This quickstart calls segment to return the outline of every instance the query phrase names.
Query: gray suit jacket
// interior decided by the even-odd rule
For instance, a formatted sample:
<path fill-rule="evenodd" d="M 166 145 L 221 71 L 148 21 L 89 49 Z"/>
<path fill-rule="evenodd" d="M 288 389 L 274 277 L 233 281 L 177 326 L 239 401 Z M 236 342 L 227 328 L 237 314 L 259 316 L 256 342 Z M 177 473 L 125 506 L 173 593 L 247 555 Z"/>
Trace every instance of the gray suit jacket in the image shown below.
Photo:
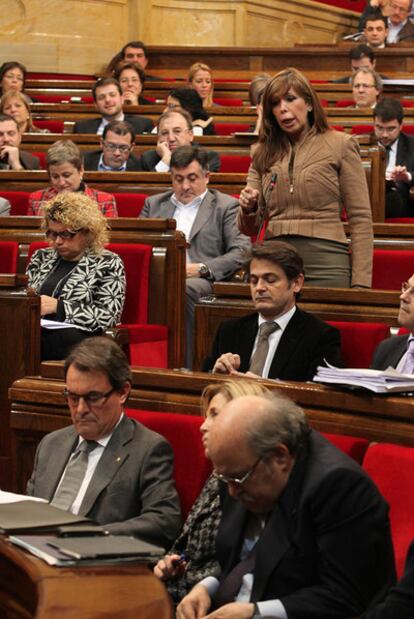
<path fill-rule="evenodd" d="M 181 528 L 181 521 L 179 501 L 172 478 L 173 456 L 170 445 L 160 436 L 134 420 L 124 416 L 104 450 L 85 495 L 79 513 L 90 518 L 116 534 L 134 535 L 145 540 L 165 547 L 169 547 Z M 26 490 L 29 495 L 40 497 L 51 501 L 69 458 L 79 438 L 74 427 L 71 426 L 48 434 L 41 441 L 36 452 L 34 469 Z"/>
<path fill-rule="evenodd" d="M 238 200 L 216 190 L 210 188 L 199 208 L 188 239 L 189 247 L 187 251 L 192 262 L 203 262 L 210 268 L 215 280 L 223 280 L 229 277 L 242 266 L 244 253 L 250 246 L 250 240 L 238 230 L 236 223 L 236 217 L 238 206 Z M 148 197 L 141 212 L 140 217 L 149 218 L 173 218 L 175 208 L 170 199 L 174 192 L 170 191 L 165 193 Z"/>
<path fill-rule="evenodd" d="M 407 343 L 409 335 L 403 335 L 401 336 L 393 336 L 385 340 L 379 344 L 374 353 L 371 365 L 371 368 L 378 370 L 384 370 L 391 366 L 395 369 L 407 349 Z"/>

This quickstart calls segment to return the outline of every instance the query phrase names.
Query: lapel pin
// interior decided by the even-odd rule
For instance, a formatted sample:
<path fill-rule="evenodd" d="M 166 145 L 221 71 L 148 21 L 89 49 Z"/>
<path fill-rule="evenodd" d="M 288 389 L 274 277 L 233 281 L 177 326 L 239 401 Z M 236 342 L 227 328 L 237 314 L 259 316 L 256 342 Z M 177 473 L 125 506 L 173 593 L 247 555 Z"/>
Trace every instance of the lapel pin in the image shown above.
<path fill-rule="evenodd" d="M 116 462 L 120 462 L 121 461 L 121 457 L 118 456 L 116 459 Z"/>

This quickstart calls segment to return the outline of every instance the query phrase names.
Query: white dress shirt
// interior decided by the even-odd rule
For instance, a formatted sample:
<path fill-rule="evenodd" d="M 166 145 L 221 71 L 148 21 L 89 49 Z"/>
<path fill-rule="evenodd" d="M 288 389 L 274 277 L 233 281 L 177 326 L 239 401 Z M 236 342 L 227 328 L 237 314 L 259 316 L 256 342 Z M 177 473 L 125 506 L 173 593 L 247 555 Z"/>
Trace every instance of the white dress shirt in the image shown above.
<path fill-rule="evenodd" d="M 181 203 L 176 197 L 174 193 L 172 196 L 171 201 L 175 208 L 173 215 L 173 217 L 176 221 L 176 229 L 184 233 L 187 243 L 190 236 L 192 227 L 198 212 L 198 210 L 207 193 L 207 189 L 205 192 L 193 199 L 190 203 L 186 204 Z M 191 260 L 187 252 L 187 263 L 191 263 Z"/>
<path fill-rule="evenodd" d="M 296 305 L 286 313 L 274 320 L 280 327 L 270 335 L 268 339 L 269 344 L 269 348 L 265 363 L 263 368 L 262 377 L 267 379 L 272 362 L 283 333 L 296 310 Z M 251 361 L 257 347 L 259 338 L 259 329 L 254 344 L 250 361 Z M 258 326 L 267 321 L 259 314 L 258 321 Z"/>
<path fill-rule="evenodd" d="M 388 44 L 393 43 L 397 43 L 400 31 L 401 31 L 407 22 L 409 20 L 406 20 L 402 23 L 398 25 L 393 25 L 389 18 L 388 19 L 388 33 L 387 38 L 386 40 Z"/>
<path fill-rule="evenodd" d="M 123 121 L 124 119 L 124 114 L 122 111 L 118 116 L 114 118 L 108 119 L 102 117 L 102 119 L 97 131 L 97 135 L 102 135 L 104 130 L 106 126 L 107 125 L 114 120 L 119 121 Z"/>

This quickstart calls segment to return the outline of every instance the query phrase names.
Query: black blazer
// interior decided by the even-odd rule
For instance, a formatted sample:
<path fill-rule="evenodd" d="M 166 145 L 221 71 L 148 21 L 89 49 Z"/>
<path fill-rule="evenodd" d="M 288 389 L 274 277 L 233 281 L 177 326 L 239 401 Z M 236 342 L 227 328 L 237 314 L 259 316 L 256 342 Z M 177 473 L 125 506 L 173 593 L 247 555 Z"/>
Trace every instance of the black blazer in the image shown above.
<path fill-rule="evenodd" d="M 311 380 L 316 373 L 317 366 L 323 363 L 324 357 L 332 364 L 341 365 L 340 346 L 340 334 L 338 330 L 297 307 L 294 314 L 283 333 L 271 365 L 268 378 L 278 378 L 282 380 L 293 380 L 302 381 Z M 228 352 L 239 354 L 241 359 L 240 372 L 248 371 L 249 363 L 258 329 L 258 314 L 254 313 L 239 319 L 223 322 L 219 327 L 213 345 L 211 355 L 203 361 L 203 371 L 211 371 L 215 362 L 220 355 Z"/>
<path fill-rule="evenodd" d="M 387 589 L 395 580 L 393 550 L 388 517 L 388 506 L 371 480 L 358 464 L 340 451 L 317 432 L 311 431 L 308 443 L 301 448 L 286 486 L 270 514 L 265 527 L 257 543 L 256 559 L 251 601 L 256 602 L 273 599 L 280 599 L 290 619 L 340 619 L 358 616 L 383 598 Z M 226 495 L 223 502 L 223 513 L 217 536 L 216 547 L 223 578 L 238 564 L 246 519 L 248 512 L 242 504 Z"/>
<path fill-rule="evenodd" d="M 123 119 L 131 124 L 136 134 L 151 133 L 153 126 L 153 121 L 143 116 L 135 115 L 130 115 L 126 114 Z M 102 121 L 101 117 L 97 118 L 87 119 L 75 122 L 73 133 L 92 134 L 96 134 Z"/>
<path fill-rule="evenodd" d="M 141 156 L 141 163 L 143 171 L 156 171 L 155 167 L 161 159 L 155 150 L 151 150 L 144 152 Z M 218 153 L 214 151 L 208 151 L 208 160 L 209 168 L 210 172 L 218 172 L 220 168 L 220 159 Z"/>
<path fill-rule="evenodd" d="M 102 150 L 86 153 L 84 156 L 84 168 L 89 171 L 98 170 L 98 166 Z M 141 171 L 142 169 L 140 161 L 134 154 L 130 154 L 127 161 L 126 171 Z"/>
<path fill-rule="evenodd" d="M 409 335 L 403 335 L 401 336 L 393 336 L 385 340 L 379 344 L 374 352 L 371 367 L 372 369 L 381 370 L 386 370 L 390 365 L 395 369 L 407 349 L 407 344 Z"/>
<path fill-rule="evenodd" d="M 363 615 L 361 619 L 412 619 L 414 616 L 414 542 L 412 542 L 407 555 L 407 560 L 404 574 L 398 583 L 390 592 L 383 603 L 376 606 L 375 608 Z"/>

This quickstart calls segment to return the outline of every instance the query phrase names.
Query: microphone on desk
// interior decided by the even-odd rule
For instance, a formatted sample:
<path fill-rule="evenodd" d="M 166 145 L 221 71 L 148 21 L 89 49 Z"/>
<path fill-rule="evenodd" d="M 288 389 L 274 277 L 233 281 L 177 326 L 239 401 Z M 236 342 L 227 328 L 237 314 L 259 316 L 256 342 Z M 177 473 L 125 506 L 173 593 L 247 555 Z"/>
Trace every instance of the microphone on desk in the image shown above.
<path fill-rule="evenodd" d="M 362 37 L 364 33 L 362 32 L 359 32 L 344 36 L 342 39 L 344 41 L 356 41 Z"/>
<path fill-rule="evenodd" d="M 256 240 L 259 240 L 266 218 L 268 211 L 268 206 L 270 197 L 273 190 L 276 184 L 278 175 L 277 173 L 273 173 L 268 187 L 264 196 L 264 207 L 260 210 L 262 211 L 260 216 L 258 230 Z"/>

